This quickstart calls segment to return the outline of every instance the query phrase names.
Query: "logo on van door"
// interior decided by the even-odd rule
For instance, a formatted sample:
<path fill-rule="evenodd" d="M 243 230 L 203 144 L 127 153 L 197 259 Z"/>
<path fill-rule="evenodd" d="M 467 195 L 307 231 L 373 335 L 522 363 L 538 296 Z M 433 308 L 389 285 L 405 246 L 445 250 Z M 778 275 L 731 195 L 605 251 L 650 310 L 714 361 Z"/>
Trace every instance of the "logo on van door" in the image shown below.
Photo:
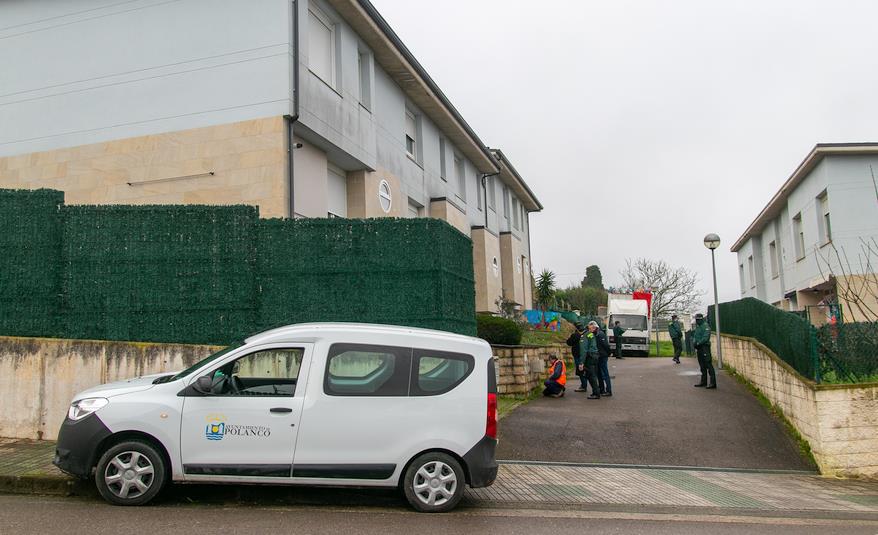
<path fill-rule="evenodd" d="M 225 434 L 225 416 L 220 414 L 211 414 L 206 417 L 207 423 L 205 431 L 205 436 L 207 440 L 222 440 Z"/>

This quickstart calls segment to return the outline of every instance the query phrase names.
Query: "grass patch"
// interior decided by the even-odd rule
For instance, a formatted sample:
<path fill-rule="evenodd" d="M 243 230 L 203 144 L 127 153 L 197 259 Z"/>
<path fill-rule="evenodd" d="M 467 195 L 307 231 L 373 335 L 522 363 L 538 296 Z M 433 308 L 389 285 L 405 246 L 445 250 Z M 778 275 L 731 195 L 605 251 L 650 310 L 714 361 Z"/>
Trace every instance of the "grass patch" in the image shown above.
<path fill-rule="evenodd" d="M 801 454 L 809 464 L 818 469 L 818 466 L 813 455 L 810 445 L 806 439 L 804 439 L 798 431 L 787 418 L 780 407 L 772 402 L 756 387 L 752 383 L 739 373 L 731 366 L 725 363 L 724 368 L 728 373 L 732 377 L 746 388 L 752 393 L 763 407 L 782 422 L 788 433 L 796 443 Z"/>
<path fill-rule="evenodd" d="M 527 394 L 521 395 L 498 395 L 498 420 L 502 420 L 504 417 L 509 415 L 513 410 L 541 396 L 542 387 L 537 387 Z"/>
<path fill-rule="evenodd" d="M 523 332 L 521 340 L 521 345 L 526 345 L 545 346 L 557 344 L 565 344 L 569 334 L 562 331 L 560 332 L 540 331 L 527 329 Z"/>

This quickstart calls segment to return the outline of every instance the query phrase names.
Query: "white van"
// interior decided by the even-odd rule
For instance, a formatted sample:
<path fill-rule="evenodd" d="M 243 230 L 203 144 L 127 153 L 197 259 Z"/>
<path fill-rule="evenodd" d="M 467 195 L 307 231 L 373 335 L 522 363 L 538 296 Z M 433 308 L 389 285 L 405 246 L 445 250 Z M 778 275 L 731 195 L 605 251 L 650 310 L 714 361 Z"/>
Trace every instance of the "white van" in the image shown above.
<path fill-rule="evenodd" d="M 220 482 L 401 488 L 410 504 L 421 512 L 444 512 L 456 507 L 467 485 L 481 487 L 492 485 L 497 473 L 495 454 L 497 432 L 496 377 L 490 345 L 480 339 L 436 331 L 382 325 L 338 324 L 296 324 L 264 332 L 215 354 L 179 373 L 149 376 L 95 387 L 76 395 L 59 433 L 54 464 L 71 475 L 93 478 L 102 496 L 113 505 L 142 505 L 154 498 L 169 481 L 188 483 Z"/>

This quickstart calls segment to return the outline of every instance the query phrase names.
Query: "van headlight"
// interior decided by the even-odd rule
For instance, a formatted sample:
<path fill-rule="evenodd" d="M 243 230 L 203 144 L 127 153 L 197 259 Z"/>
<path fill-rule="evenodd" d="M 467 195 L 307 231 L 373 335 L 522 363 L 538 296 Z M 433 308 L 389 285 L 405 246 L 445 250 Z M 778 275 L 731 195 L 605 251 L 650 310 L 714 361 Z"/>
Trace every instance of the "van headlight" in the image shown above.
<path fill-rule="evenodd" d="M 105 406 L 109 403 L 109 400 L 105 398 L 86 398 L 73 402 L 71 405 L 68 412 L 68 418 L 75 421 L 83 418 Z"/>

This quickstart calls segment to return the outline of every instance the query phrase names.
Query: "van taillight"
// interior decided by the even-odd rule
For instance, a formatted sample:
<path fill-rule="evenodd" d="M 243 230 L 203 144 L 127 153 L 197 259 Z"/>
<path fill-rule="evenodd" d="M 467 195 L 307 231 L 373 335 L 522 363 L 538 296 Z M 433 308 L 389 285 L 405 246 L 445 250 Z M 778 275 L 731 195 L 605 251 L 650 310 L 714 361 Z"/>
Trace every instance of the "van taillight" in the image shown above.
<path fill-rule="evenodd" d="M 488 393 L 487 402 L 487 414 L 485 435 L 493 439 L 497 439 L 497 394 L 493 393 Z"/>

